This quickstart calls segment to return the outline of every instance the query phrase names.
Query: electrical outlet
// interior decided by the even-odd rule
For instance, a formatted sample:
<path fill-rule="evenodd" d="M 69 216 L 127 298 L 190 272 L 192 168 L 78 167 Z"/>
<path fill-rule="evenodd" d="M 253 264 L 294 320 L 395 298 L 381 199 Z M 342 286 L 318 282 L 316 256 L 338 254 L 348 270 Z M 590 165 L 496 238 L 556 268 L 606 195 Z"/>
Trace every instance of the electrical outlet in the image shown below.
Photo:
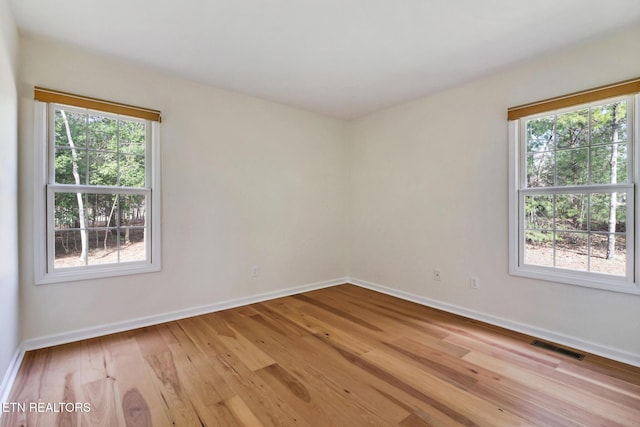
<path fill-rule="evenodd" d="M 436 281 L 441 281 L 441 271 L 438 269 L 434 269 L 433 272 L 433 280 Z"/>
<path fill-rule="evenodd" d="M 473 289 L 479 289 L 479 281 L 478 277 L 474 276 L 471 276 L 470 279 L 470 287 Z"/>
<path fill-rule="evenodd" d="M 252 277 L 257 277 L 258 275 L 258 265 L 253 265 L 251 268 L 251 273 Z"/>

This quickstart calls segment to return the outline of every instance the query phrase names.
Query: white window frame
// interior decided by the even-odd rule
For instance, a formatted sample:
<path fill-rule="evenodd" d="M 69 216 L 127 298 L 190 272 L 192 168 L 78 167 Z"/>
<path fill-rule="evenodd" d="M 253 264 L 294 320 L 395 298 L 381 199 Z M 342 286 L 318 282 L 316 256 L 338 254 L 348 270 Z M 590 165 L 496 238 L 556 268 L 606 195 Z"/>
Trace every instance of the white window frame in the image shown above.
<path fill-rule="evenodd" d="M 509 274 L 518 276 L 631 294 L 640 294 L 640 268 L 636 231 L 640 229 L 639 225 L 640 215 L 640 203 L 637 191 L 640 172 L 640 94 L 601 100 L 531 115 L 509 121 Z M 608 274 L 526 264 L 524 262 L 524 250 L 525 240 L 524 195 L 538 192 L 545 194 L 577 193 L 601 190 L 611 190 L 613 187 L 627 192 L 627 263 L 625 276 L 617 276 Z M 524 123 L 531 118 L 547 116 L 554 114 L 607 103 L 619 99 L 627 99 L 628 121 L 629 159 L 628 170 L 629 182 L 622 184 L 587 185 L 538 189 L 534 188 L 526 188 L 526 139 Z"/>
<path fill-rule="evenodd" d="M 146 122 L 145 187 L 120 191 L 111 187 L 87 186 L 77 186 L 70 184 L 55 184 L 54 179 L 54 154 L 51 149 L 53 134 L 53 116 L 55 108 L 63 108 L 72 111 L 88 112 L 107 117 L 117 117 L 119 115 L 103 111 L 46 102 L 35 100 L 35 126 L 34 211 L 34 261 L 36 285 L 105 278 L 161 271 L 161 235 L 160 228 L 161 220 L 160 127 L 157 121 L 120 116 L 130 120 Z M 54 251 L 55 237 L 53 215 L 53 195 L 59 190 L 66 191 L 78 190 L 83 192 L 100 193 L 145 194 L 150 205 L 146 213 L 146 219 L 149 231 L 145 233 L 145 240 L 147 259 L 143 261 L 81 266 L 54 269 Z"/>

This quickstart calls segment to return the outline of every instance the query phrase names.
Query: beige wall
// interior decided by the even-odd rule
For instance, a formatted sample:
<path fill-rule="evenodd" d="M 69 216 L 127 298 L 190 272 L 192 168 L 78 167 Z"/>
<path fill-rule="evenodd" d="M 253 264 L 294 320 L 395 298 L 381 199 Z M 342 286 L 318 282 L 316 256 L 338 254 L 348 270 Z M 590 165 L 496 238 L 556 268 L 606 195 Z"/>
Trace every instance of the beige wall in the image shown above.
<path fill-rule="evenodd" d="M 353 125 L 351 160 L 352 239 L 350 273 L 352 277 L 493 317 L 589 342 L 633 355 L 639 356 L 640 297 L 567 285 L 526 279 L 508 275 L 508 154 L 506 111 L 508 107 L 636 77 L 640 74 L 640 56 L 636 55 L 640 26 L 575 48 L 548 56 L 455 88 L 357 120 Z M 481 288 L 473 291 L 468 284 L 471 275 L 479 276 Z M 436 268 L 442 269 L 442 282 L 434 282 L 431 272 Z"/>
<path fill-rule="evenodd" d="M 345 246 L 347 161 L 344 122 L 195 83 L 42 40 L 23 38 L 21 45 L 20 121 L 22 198 L 21 203 L 21 274 L 24 340 L 143 317 L 155 315 L 343 277 L 346 270 Z M 33 140 L 33 85 L 158 109 L 164 114 L 161 130 L 163 195 L 162 216 L 162 272 L 91 281 L 33 286 L 32 203 Z M 258 278 L 250 277 L 253 264 L 259 265 Z"/>
<path fill-rule="evenodd" d="M 2 400 L 2 384 L 4 376 L 20 343 L 19 312 L 18 263 L 18 210 L 17 181 L 18 177 L 17 158 L 17 93 L 16 85 L 18 62 L 18 34 L 6 1 L 0 0 L 0 202 L 3 206 L 0 210 L 0 400 Z"/>

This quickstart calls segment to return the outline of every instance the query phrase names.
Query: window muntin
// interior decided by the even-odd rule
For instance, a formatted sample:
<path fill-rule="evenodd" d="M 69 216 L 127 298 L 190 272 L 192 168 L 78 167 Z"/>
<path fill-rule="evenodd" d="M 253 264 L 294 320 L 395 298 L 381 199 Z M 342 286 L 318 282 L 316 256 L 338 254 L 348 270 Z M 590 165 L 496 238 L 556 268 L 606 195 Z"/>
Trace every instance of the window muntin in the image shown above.
<path fill-rule="evenodd" d="M 41 180 L 45 193 L 43 204 L 36 198 L 36 209 L 46 213 L 45 226 L 40 231 L 47 237 L 35 239 L 43 248 L 40 261 L 36 261 L 36 283 L 46 283 L 94 278 L 160 270 L 159 221 L 159 185 L 158 122 L 106 112 L 53 103 L 36 103 L 36 108 L 43 112 L 37 115 L 41 122 L 44 155 Z"/>
<path fill-rule="evenodd" d="M 512 168 L 517 169 L 512 198 L 518 204 L 513 211 L 518 216 L 512 224 L 512 253 L 511 272 L 515 274 L 575 284 L 635 292 L 635 245 L 634 240 L 635 211 L 633 130 L 635 99 L 627 96 L 524 117 L 512 122 L 512 134 L 516 157 L 512 159 Z"/>

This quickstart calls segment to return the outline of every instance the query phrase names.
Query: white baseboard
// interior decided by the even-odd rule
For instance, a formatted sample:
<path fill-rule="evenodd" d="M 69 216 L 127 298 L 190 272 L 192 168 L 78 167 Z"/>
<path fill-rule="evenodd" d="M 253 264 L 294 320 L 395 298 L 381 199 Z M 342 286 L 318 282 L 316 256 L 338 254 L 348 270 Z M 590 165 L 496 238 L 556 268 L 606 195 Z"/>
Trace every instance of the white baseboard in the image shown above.
<path fill-rule="evenodd" d="M 200 306 L 149 316 L 143 317 L 77 330 L 25 340 L 22 345 L 25 351 L 33 350 L 82 340 L 154 325 L 167 322 L 219 311 L 278 298 L 342 284 L 348 282 L 345 277 L 336 279 L 273 291 L 258 294 Z"/>
<path fill-rule="evenodd" d="M 23 359 L 25 354 L 25 350 L 23 345 L 20 345 L 15 351 L 13 356 L 2 381 L 0 384 L 0 403 L 4 402 L 8 402 L 10 392 L 15 381 L 18 371 Z M 2 411 L 0 411 L 0 418 L 2 414 Z"/>
<path fill-rule="evenodd" d="M 402 291 L 377 284 L 354 278 L 348 278 L 346 282 L 365 288 L 390 295 L 395 297 L 469 318 L 553 342 L 638 367 L 640 367 L 640 355 L 573 337 L 549 330 L 480 312 L 418 295 Z"/>

